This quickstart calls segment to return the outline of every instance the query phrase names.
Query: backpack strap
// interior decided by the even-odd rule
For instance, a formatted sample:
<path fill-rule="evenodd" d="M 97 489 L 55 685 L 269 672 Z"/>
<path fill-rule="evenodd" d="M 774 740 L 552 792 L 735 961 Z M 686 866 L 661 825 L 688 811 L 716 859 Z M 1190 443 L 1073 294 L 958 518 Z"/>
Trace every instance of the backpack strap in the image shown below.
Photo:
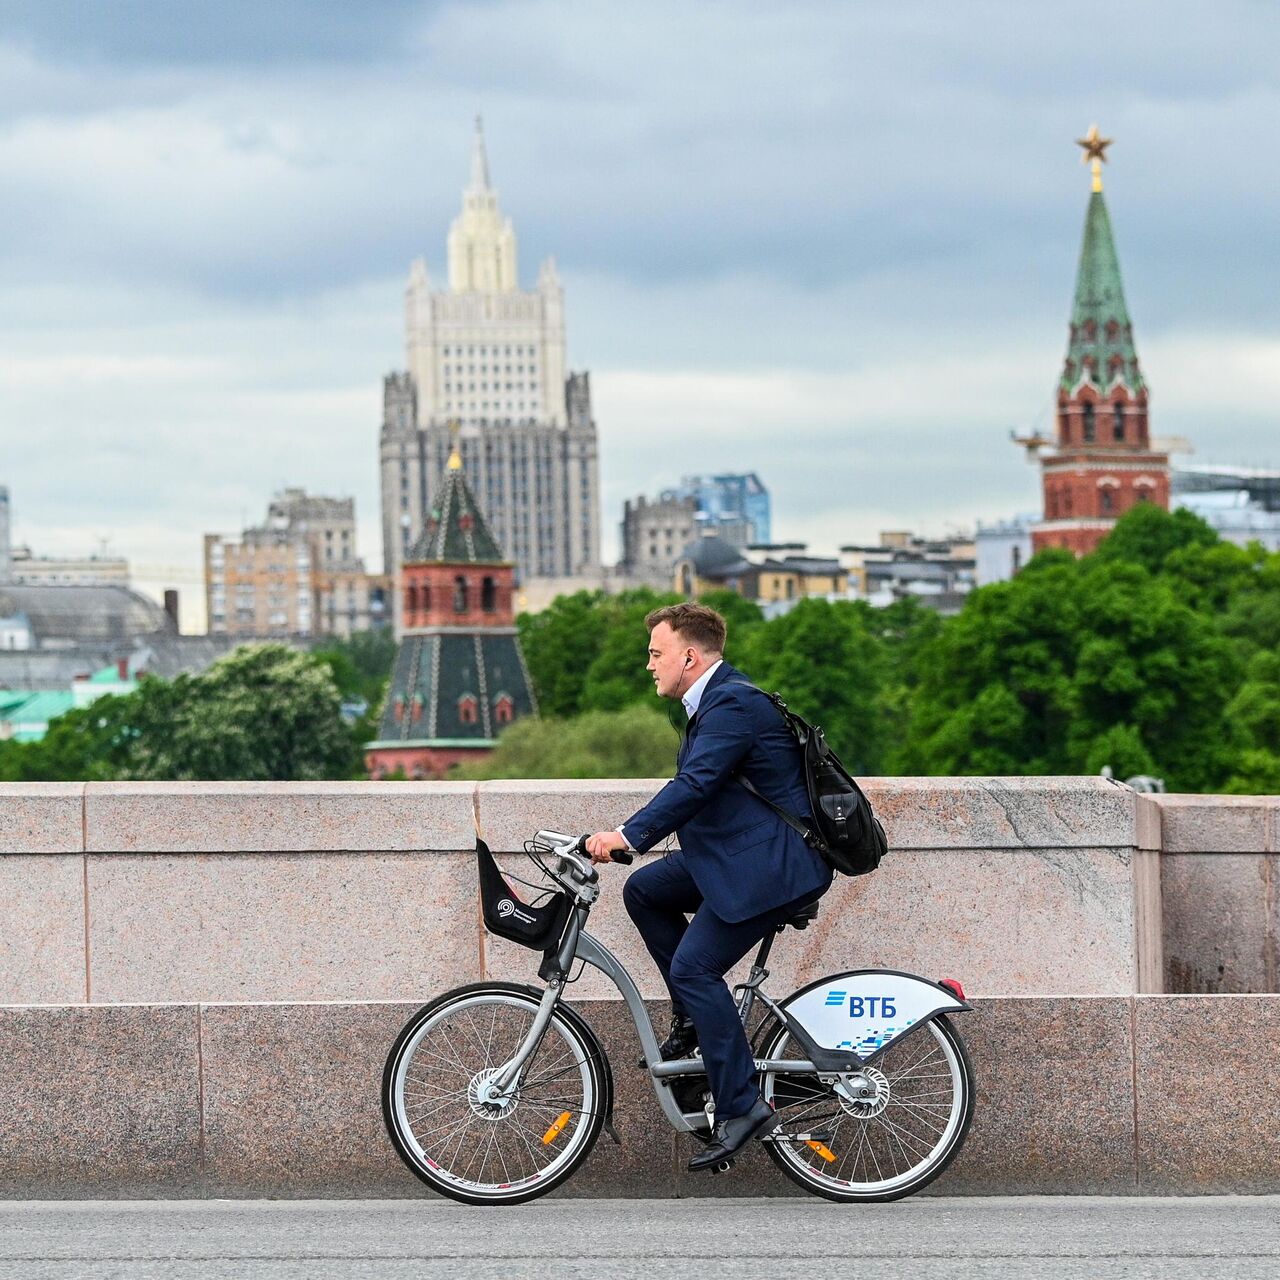
<path fill-rule="evenodd" d="M 785 810 L 763 795 L 755 785 L 740 772 L 733 774 L 733 779 L 771 809 L 792 829 L 804 839 L 805 843 L 816 850 L 825 849 L 825 843 L 817 832 L 804 824 L 799 818 Z M 761 693 L 772 703 L 782 716 L 789 730 L 792 726 L 785 705 L 779 695 L 769 693 L 746 681 L 725 682 L 749 688 Z"/>

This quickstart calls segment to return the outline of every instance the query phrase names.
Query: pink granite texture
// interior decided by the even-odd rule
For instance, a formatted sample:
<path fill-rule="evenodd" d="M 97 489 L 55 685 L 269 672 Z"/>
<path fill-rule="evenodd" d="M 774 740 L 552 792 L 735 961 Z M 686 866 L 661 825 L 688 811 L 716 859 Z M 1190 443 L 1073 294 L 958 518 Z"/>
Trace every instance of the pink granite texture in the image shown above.
<path fill-rule="evenodd" d="M 1160 806 L 1162 821 L 1162 848 L 1165 853 L 1258 853 L 1277 850 L 1274 817 L 1277 801 L 1275 797 L 1220 796 L 1163 794 L 1152 797 Z"/>
<path fill-rule="evenodd" d="M 385 1133 L 379 1099 L 382 1069 L 396 1035 L 420 1003 L 374 1003 L 370 1004 L 306 1004 L 208 1005 L 200 1009 L 204 1104 L 205 1194 L 225 1196 L 412 1196 L 430 1193 L 401 1163 Z"/>
<path fill-rule="evenodd" d="M 1106 998 L 1041 998 L 980 1001 L 972 1014 L 955 1015 L 954 1024 L 966 1043 L 978 1083 L 973 1128 L 956 1162 L 933 1189 L 940 1194 L 1133 1194 L 1135 1187 L 1132 1000 Z"/>
<path fill-rule="evenodd" d="M 473 853 L 155 854 L 89 856 L 91 986 L 95 1002 L 420 999 L 480 975 L 480 929 Z"/>
<path fill-rule="evenodd" d="M 80 853 L 83 849 L 83 797 L 85 784 L 76 782 L 12 783 L 0 783 L 0 854 L 39 854 Z"/>
<path fill-rule="evenodd" d="M 378 1097 L 383 1062 L 415 1002 L 0 1008 L 0 1195 L 17 1197 L 286 1196 L 420 1196 L 427 1192 L 398 1162 L 383 1132 Z M 1280 997 L 1220 997 L 985 999 L 955 1021 L 973 1061 L 978 1086 L 974 1126 L 959 1159 L 931 1190 L 939 1194 L 1102 1193 L 1219 1193 L 1280 1192 L 1280 1077 L 1274 1047 L 1280 1028 Z M 633 1028 L 618 1001 L 573 1001 L 604 1042 L 614 1072 L 619 1148 L 603 1136 L 587 1164 L 561 1195 L 790 1195 L 794 1189 L 756 1152 L 714 1185 L 683 1173 L 691 1142 L 666 1128 L 644 1075 L 632 1065 L 638 1049 Z"/>
<path fill-rule="evenodd" d="M 1138 1160 L 1141 1190 L 1164 1194 L 1274 1193 L 1280 1189 L 1280 1058 L 1275 1049 L 1280 1036 L 1280 1001 L 1274 996 L 1189 996 L 1139 999 L 1135 1003 Z"/>
<path fill-rule="evenodd" d="M 601 830 L 614 830 L 653 797 L 668 779 L 586 780 L 506 780 L 478 783 L 476 790 L 476 803 L 482 837 L 494 852 L 519 852 L 540 828 L 570 835 L 588 834 Z"/>
<path fill-rule="evenodd" d="M 1243 993 L 1277 991 L 1277 927 L 1275 897 L 1276 859 L 1272 854 L 1174 854 L 1163 859 L 1165 971 L 1165 990 L 1174 993 Z"/>
<path fill-rule="evenodd" d="M 0 1003 L 68 1003 L 86 1000 L 84 862 L 82 854 L 0 855 Z"/>
<path fill-rule="evenodd" d="M 117 1197 L 201 1194 L 201 1104 L 196 1009 L 191 1006 L 61 1007 L 0 1008 L 0 1195 L 17 1198 Z"/>
<path fill-rule="evenodd" d="M 85 790 L 86 846 L 89 853 L 386 851 L 455 850 L 474 846 L 474 784 L 431 782 L 353 782 L 291 783 L 260 782 L 88 783 Z"/>

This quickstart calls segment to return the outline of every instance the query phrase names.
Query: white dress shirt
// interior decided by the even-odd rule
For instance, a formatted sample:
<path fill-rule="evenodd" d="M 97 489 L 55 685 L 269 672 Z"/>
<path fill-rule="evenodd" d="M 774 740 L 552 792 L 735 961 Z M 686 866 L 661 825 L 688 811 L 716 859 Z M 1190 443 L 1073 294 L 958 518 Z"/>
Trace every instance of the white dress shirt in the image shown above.
<path fill-rule="evenodd" d="M 719 659 L 708 667 L 686 692 L 682 696 L 682 703 L 687 715 L 691 719 L 696 715 L 703 694 L 711 676 L 722 663 L 724 659 Z M 622 827 L 618 827 L 618 832 L 622 837 L 628 850 L 635 850 Z"/>

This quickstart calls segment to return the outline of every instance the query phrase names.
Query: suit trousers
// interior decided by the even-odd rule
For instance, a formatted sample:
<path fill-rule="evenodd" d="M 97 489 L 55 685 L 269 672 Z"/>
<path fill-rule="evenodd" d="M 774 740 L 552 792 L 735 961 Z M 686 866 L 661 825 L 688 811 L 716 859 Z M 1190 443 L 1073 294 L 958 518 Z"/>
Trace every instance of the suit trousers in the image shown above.
<path fill-rule="evenodd" d="M 715 1105 L 717 1122 L 746 1114 L 759 1098 L 753 1056 L 733 997 L 723 976 L 746 954 L 800 906 L 818 895 L 813 894 L 734 924 L 718 918 L 704 901 L 688 869 L 684 852 L 673 852 L 634 871 L 625 883 L 623 897 L 627 910 L 668 987 L 674 1013 L 684 1013 L 694 1022 Z"/>

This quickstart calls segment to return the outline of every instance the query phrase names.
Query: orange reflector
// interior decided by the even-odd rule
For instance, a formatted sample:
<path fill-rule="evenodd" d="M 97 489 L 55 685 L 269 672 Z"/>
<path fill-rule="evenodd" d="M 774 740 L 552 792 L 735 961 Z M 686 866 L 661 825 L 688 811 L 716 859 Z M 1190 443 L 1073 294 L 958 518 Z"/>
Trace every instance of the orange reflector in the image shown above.
<path fill-rule="evenodd" d="M 825 1161 L 829 1163 L 834 1162 L 836 1158 L 833 1152 L 823 1143 L 815 1140 L 807 1140 L 806 1145 L 811 1148 Z"/>
<path fill-rule="evenodd" d="M 567 1111 L 560 1115 L 544 1135 L 542 1140 L 544 1145 L 550 1145 L 559 1135 L 571 1118 L 571 1113 Z"/>

